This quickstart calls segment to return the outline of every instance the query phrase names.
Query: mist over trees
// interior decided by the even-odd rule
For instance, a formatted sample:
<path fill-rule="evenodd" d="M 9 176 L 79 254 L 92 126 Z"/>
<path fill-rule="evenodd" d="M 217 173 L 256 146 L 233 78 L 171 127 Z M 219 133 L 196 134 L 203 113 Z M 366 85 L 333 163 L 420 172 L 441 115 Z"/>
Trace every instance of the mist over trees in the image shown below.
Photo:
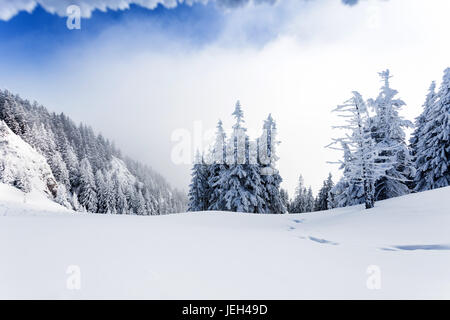
<path fill-rule="evenodd" d="M 25 100 L 5 90 L 0 92 L 0 118 L 12 131 L 45 157 L 57 182 L 50 190 L 55 201 L 66 207 L 79 211 L 101 213 L 151 215 L 185 211 L 185 195 L 175 189 L 171 188 L 164 178 L 147 166 L 122 155 L 120 151 L 107 139 L 100 134 L 95 134 L 91 127 L 81 124 L 77 125 L 64 114 L 49 113 L 43 106 Z M 28 190 L 27 181 L 20 181 L 20 188 L 24 191 Z"/>

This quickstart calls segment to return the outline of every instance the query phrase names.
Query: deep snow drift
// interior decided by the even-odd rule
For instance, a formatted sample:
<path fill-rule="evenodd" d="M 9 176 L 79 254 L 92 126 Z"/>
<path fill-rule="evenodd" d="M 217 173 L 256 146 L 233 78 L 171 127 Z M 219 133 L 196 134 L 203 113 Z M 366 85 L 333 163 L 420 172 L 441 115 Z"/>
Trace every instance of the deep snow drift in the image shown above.
<path fill-rule="evenodd" d="M 127 216 L 72 213 L 38 194 L 27 195 L 9 186 L 0 184 L 0 298 L 86 298 L 265 299 L 334 298 L 450 298 L 450 187 L 378 202 L 373 210 L 366 211 L 360 206 L 315 213 L 288 215 L 263 215 L 219 212 L 179 214 L 163 216 Z M 67 285 L 76 275 L 81 285 L 79 290 Z"/>

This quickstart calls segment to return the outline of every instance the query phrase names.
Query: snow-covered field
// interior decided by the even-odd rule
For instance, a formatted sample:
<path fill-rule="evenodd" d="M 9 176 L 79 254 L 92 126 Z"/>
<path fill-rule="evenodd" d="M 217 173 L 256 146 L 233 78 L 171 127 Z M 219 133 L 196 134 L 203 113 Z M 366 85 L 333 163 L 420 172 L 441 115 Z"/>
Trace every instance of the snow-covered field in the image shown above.
<path fill-rule="evenodd" d="M 406 196 L 377 203 L 374 209 L 367 211 L 360 206 L 317 213 L 292 215 L 258 215 L 218 212 L 181 214 L 162 216 L 132 216 L 76 214 L 53 203 L 38 194 L 25 195 L 11 187 L 0 184 L 0 298 L 71 298 L 226 299 L 372 298 L 450 298 L 450 187 Z M 72 286 L 79 280 L 82 287 L 78 290 Z"/>

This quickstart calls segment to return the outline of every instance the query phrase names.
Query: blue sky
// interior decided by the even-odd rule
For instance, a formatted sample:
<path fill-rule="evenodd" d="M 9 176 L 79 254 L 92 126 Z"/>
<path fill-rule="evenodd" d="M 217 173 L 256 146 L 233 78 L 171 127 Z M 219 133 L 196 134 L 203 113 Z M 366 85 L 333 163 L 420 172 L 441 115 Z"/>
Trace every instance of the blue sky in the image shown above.
<path fill-rule="evenodd" d="M 409 121 L 419 114 L 431 80 L 440 81 L 444 69 L 450 66 L 450 43 L 441 39 L 448 39 L 450 2 L 446 0 L 364 0 L 359 1 L 323 0 L 281 0 L 277 2 L 236 6 L 234 0 L 215 0 L 205 5 L 199 0 L 192 5 L 180 4 L 170 10 L 160 4 L 151 10 L 132 4 L 126 10 L 95 10 L 106 4 L 113 8 L 134 0 L 80 0 L 75 2 L 84 4 L 80 31 L 66 29 L 65 7 L 72 1 L 25 0 L 21 1 L 2 0 L 0 6 L 0 87 L 30 100 L 36 100 L 52 111 L 65 113 L 77 121 L 82 121 L 116 142 L 125 154 L 152 166 L 177 187 L 187 189 L 190 165 L 174 164 L 171 154 L 176 143 L 172 138 L 174 133 L 183 130 L 194 140 L 194 127 L 200 122 L 204 133 L 213 130 L 219 117 L 228 129 L 232 124 L 231 112 L 237 99 L 242 103 L 249 133 L 253 139 L 260 132 L 263 121 L 270 112 L 277 122 L 281 142 L 279 168 L 284 179 L 283 186 L 293 193 L 299 174 L 303 174 L 306 184 L 318 190 L 330 171 L 336 176 L 340 174 L 338 168 L 326 162 L 338 160 L 340 154 L 324 148 L 337 133 L 330 128 L 340 122 L 330 111 L 337 105 L 348 99 L 351 91 L 358 89 L 365 99 L 376 97 L 380 86 L 378 72 L 389 67 L 393 76 L 392 85 L 407 104 L 403 113 Z M 151 7 L 159 3 L 174 4 L 172 0 L 151 0 L 146 2 Z M 193 157 L 196 141 L 191 141 Z"/>
<path fill-rule="evenodd" d="M 130 23 L 139 23 L 142 31 L 147 32 L 150 39 L 155 33 L 163 34 L 168 38 L 179 38 L 192 44 L 200 46 L 214 40 L 220 31 L 224 18 L 222 10 L 211 4 L 205 5 L 199 4 L 189 5 L 181 4 L 172 9 L 159 5 L 155 9 L 151 10 L 132 4 L 128 10 L 108 10 L 104 12 L 97 10 L 93 11 L 91 17 L 81 19 L 81 30 L 69 30 L 66 26 L 66 18 L 48 12 L 39 5 L 30 13 L 22 11 L 8 21 L 0 21 L 0 49 L 2 60 L 8 60 L 8 64 L 32 65 L 46 63 L 51 60 L 59 50 L 88 45 L 90 41 L 94 42 L 105 29 Z M 156 29 L 147 28 L 149 25 L 159 27 Z"/>

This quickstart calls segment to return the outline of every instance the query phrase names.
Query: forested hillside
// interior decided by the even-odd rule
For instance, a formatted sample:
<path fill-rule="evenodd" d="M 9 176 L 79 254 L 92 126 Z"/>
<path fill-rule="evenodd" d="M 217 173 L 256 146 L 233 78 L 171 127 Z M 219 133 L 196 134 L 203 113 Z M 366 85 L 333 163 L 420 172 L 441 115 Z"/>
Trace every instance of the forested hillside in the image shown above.
<path fill-rule="evenodd" d="M 49 195 L 57 202 L 73 210 L 100 213 L 151 215 L 185 211 L 185 195 L 169 186 L 165 179 L 149 167 L 122 155 L 119 149 L 110 141 L 100 134 L 96 134 L 91 127 L 83 124 L 78 125 L 64 114 L 51 113 L 44 107 L 36 102 L 32 103 L 7 91 L 0 91 L 0 126 L 4 126 L 0 132 L 5 146 L 10 145 L 11 135 L 16 135 L 44 157 L 57 183 L 47 185 Z M 0 181 L 11 184 L 26 192 L 33 188 L 32 180 L 37 177 L 28 174 L 30 170 L 14 169 L 21 157 L 31 152 L 16 152 L 19 156 L 13 161 L 6 162 L 6 154 L 0 167 Z"/>

